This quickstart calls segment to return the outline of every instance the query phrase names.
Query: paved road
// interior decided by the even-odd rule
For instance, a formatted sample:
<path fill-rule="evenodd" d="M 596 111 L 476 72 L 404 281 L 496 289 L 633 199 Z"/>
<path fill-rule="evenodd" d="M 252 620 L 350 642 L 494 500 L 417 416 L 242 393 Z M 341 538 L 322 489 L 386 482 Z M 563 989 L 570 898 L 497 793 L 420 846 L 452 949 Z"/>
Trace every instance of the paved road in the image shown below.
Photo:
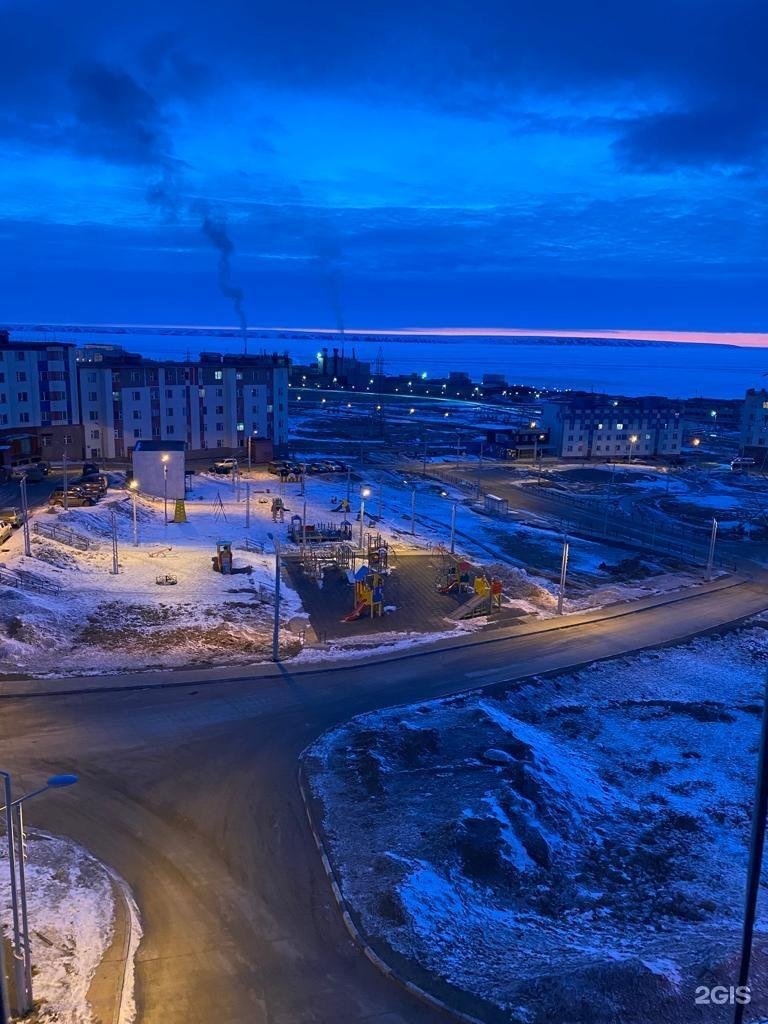
<path fill-rule="evenodd" d="M 74 770 L 82 777 L 79 786 L 29 803 L 30 823 L 72 836 L 119 870 L 136 892 L 146 931 L 138 955 L 137 986 L 140 1024 L 429 1024 L 444 1019 L 383 978 L 352 946 L 335 909 L 306 823 L 296 783 L 296 761 L 301 750 L 325 729 L 366 709 L 446 694 L 471 686 L 564 667 L 674 639 L 762 610 L 768 603 L 765 578 L 736 586 L 594 622 L 584 615 L 566 628 L 541 627 L 533 633 L 469 640 L 457 647 L 322 670 L 284 666 L 147 675 L 138 678 L 67 681 L 85 692 L 53 697 L 8 697 L 25 684 L 8 680 L 0 691 L 0 744 L 3 766 L 15 773 L 19 787 L 32 787 L 49 772 Z"/>

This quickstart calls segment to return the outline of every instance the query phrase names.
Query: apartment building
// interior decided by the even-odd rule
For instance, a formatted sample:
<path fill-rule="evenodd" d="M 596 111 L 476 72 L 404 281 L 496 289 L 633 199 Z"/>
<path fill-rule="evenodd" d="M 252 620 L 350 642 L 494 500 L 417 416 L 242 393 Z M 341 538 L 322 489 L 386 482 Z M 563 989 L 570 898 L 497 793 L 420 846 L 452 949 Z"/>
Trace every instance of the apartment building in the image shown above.
<path fill-rule="evenodd" d="M 79 388 L 87 458 L 104 459 L 127 457 L 138 439 L 184 441 L 188 450 L 245 448 L 249 439 L 271 442 L 274 453 L 284 452 L 287 441 L 287 395 L 290 360 L 286 355 L 226 355 L 204 352 L 197 361 L 162 361 L 145 359 L 113 346 L 86 346 L 78 352 Z"/>
<path fill-rule="evenodd" d="M 542 413 L 536 425 L 548 432 L 550 452 L 562 458 L 608 460 L 634 458 L 671 457 L 679 454 L 684 439 L 683 404 L 669 399 L 653 397 L 631 398 L 611 398 L 605 395 L 575 394 L 547 399 L 541 403 Z"/>
<path fill-rule="evenodd" d="M 764 389 L 749 389 L 746 393 L 741 414 L 741 420 L 740 445 L 745 454 L 750 455 L 761 454 L 768 446 L 768 391 Z"/>

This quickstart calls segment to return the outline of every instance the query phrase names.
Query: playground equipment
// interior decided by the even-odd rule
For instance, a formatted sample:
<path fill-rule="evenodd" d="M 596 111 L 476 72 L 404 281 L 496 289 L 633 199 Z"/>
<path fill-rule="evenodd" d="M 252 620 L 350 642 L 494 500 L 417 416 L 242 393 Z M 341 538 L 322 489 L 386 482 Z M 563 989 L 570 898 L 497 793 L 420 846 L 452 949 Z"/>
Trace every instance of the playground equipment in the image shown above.
<path fill-rule="evenodd" d="M 352 536 L 352 525 L 348 520 L 344 520 L 340 523 L 324 522 L 309 524 L 303 529 L 302 517 L 298 515 L 291 516 L 288 534 L 293 543 L 300 545 L 304 539 L 308 544 L 349 541 Z"/>
<path fill-rule="evenodd" d="M 372 535 L 368 533 L 367 540 L 367 544 L 368 564 L 371 569 L 380 572 L 387 573 L 389 566 L 389 547 L 388 542 L 381 537 L 381 534 Z"/>
<path fill-rule="evenodd" d="M 232 552 L 232 545 L 230 541 L 219 540 L 217 543 L 217 555 L 212 557 L 213 570 L 226 575 L 232 574 L 232 563 L 233 559 Z"/>
<path fill-rule="evenodd" d="M 352 611 L 341 620 L 345 622 L 355 621 L 364 617 L 374 617 L 383 615 L 384 590 L 382 573 L 374 570 L 363 564 L 354 574 L 355 598 L 355 603 Z"/>
<path fill-rule="evenodd" d="M 277 496 L 272 499 L 271 508 L 272 518 L 273 522 L 283 522 L 286 509 L 282 497 Z"/>
<path fill-rule="evenodd" d="M 351 509 L 349 500 L 345 498 L 339 502 L 337 506 L 332 508 L 331 511 L 336 512 L 350 513 Z"/>
<path fill-rule="evenodd" d="M 450 561 L 439 574 L 437 588 L 439 593 L 443 594 L 454 593 L 462 593 L 471 587 L 469 579 L 471 565 L 466 561 L 460 560 L 456 562 Z"/>
<path fill-rule="evenodd" d="M 483 574 L 475 577 L 473 586 L 474 596 L 460 606 L 450 618 L 461 619 L 490 614 L 494 611 L 498 611 L 501 607 L 502 583 L 498 578 L 494 577 L 489 581 Z"/>

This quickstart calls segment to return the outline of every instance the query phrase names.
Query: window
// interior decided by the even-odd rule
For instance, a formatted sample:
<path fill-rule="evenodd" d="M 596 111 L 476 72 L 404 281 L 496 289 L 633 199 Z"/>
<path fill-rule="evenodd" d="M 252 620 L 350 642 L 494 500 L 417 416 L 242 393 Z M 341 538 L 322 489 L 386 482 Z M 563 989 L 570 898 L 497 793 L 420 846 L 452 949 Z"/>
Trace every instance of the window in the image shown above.
<path fill-rule="evenodd" d="M 221 406 L 216 406 L 215 411 L 217 415 L 223 415 L 224 411 L 224 407 L 220 405 Z"/>
<path fill-rule="evenodd" d="M 166 389 L 165 394 L 166 399 L 170 399 L 173 397 L 173 393 L 172 389 Z"/>
<path fill-rule="evenodd" d="M 27 376 L 25 371 L 18 371 L 16 374 L 16 382 L 26 382 Z"/>
<path fill-rule="evenodd" d="M 66 393 L 62 391 L 52 391 L 49 396 L 50 400 L 56 402 L 65 401 L 66 397 Z"/>
<path fill-rule="evenodd" d="M 168 418 L 172 418 L 174 414 L 174 412 L 173 408 L 167 408 L 166 411 L 166 415 Z"/>
<path fill-rule="evenodd" d="M 217 422 L 215 426 L 215 430 L 218 432 L 223 432 L 224 428 L 224 427 L 223 423 L 219 422 Z"/>
<path fill-rule="evenodd" d="M 133 419 L 136 420 L 140 420 L 141 418 L 141 412 L 138 410 L 134 410 L 133 413 Z"/>
<path fill-rule="evenodd" d="M 142 433 L 140 429 L 136 428 L 138 429 L 134 429 L 133 434 L 134 438 L 140 438 Z"/>
<path fill-rule="evenodd" d="M 6 393 L 0 393 L 0 404 L 4 404 L 7 402 L 7 398 Z"/>
<path fill-rule="evenodd" d="M 616 424 L 616 428 L 618 431 L 622 431 L 624 428 L 624 424 L 622 423 L 618 423 Z"/>
<path fill-rule="evenodd" d="M 93 440 L 98 440 L 100 436 L 100 431 L 97 429 L 90 431 L 90 438 Z"/>
<path fill-rule="evenodd" d="M 30 414 L 27 412 L 20 412 L 18 417 L 20 423 L 25 423 L 25 424 L 30 422 Z"/>
<path fill-rule="evenodd" d="M 0 416 L 0 425 L 7 425 L 8 423 L 8 416 L 7 414 L 3 414 L 1 415 Z"/>
<path fill-rule="evenodd" d="M 97 373 L 87 373 L 87 382 L 90 384 L 95 384 L 97 381 Z"/>
<path fill-rule="evenodd" d="M 99 449 L 97 448 L 91 448 L 90 450 L 92 459 L 96 459 L 99 458 Z"/>
<path fill-rule="evenodd" d="M 67 415 L 65 411 L 59 411 L 53 410 L 50 415 L 51 422 L 65 422 L 67 418 Z M 72 443 L 66 441 L 63 443 Z"/>
<path fill-rule="evenodd" d="M 92 402 L 93 402 L 97 401 L 98 397 L 97 391 L 96 393 L 92 391 L 88 393 L 88 400 Z"/>
<path fill-rule="evenodd" d="M 28 393 L 24 391 L 17 392 L 17 400 L 22 403 L 28 401 Z"/>
<path fill-rule="evenodd" d="M 93 422 L 98 420 L 98 412 L 92 409 L 89 413 L 89 420 Z"/>
<path fill-rule="evenodd" d="M 132 394 L 132 399 L 135 401 L 140 401 L 141 399 L 141 392 L 137 391 L 133 391 Z"/>
<path fill-rule="evenodd" d="M 215 371 L 214 376 L 215 380 L 219 381 L 223 379 L 223 372 L 224 371 L 219 370 Z"/>
<path fill-rule="evenodd" d="M 18 361 L 24 361 L 26 357 L 25 356 L 25 352 L 21 351 L 17 351 L 16 353 L 16 357 Z"/>
<path fill-rule="evenodd" d="M 216 391 L 216 397 L 220 398 L 223 397 L 223 389 L 221 388 L 217 388 Z"/>
<path fill-rule="evenodd" d="M 41 445 L 44 447 L 51 447 L 53 443 L 53 434 L 41 434 Z"/>
<path fill-rule="evenodd" d="M 223 441 L 223 439 L 218 439 L 217 442 L 217 447 L 221 448 L 222 447 L 224 446 Z"/>
<path fill-rule="evenodd" d="M 0 373 L 0 383 L 5 383 L 5 373 Z"/>
<path fill-rule="evenodd" d="M 166 428 L 166 434 L 171 435 L 175 434 L 175 429 L 174 425 L 168 425 Z"/>

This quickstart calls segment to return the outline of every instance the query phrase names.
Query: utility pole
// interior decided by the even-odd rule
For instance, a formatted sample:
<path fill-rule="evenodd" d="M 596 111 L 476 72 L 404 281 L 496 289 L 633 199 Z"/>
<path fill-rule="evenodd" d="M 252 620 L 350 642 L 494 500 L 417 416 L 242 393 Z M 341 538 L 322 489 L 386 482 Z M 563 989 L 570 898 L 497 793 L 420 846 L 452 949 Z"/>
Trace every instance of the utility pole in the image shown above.
<path fill-rule="evenodd" d="M 246 498 L 245 521 L 245 528 L 246 530 L 250 528 L 250 483 L 246 483 Z"/>
<path fill-rule="evenodd" d="M 424 446 L 422 464 L 422 474 L 423 478 L 426 478 L 427 449 L 427 442 L 426 437 L 424 441 Z"/>
<path fill-rule="evenodd" d="M 23 474 L 20 481 L 21 509 L 23 521 L 24 552 L 27 557 L 31 557 L 31 547 L 29 521 L 29 511 L 27 495 L 27 483 L 26 474 Z"/>
<path fill-rule="evenodd" d="M 411 504 L 411 535 L 415 535 L 415 517 L 416 495 L 416 489 L 414 486 L 412 489 Z"/>
<path fill-rule="evenodd" d="M 113 508 L 110 513 L 112 548 L 112 574 L 116 575 L 119 573 L 118 552 L 117 517 Z"/>
<path fill-rule="evenodd" d="M 129 487 L 132 497 L 133 539 L 133 546 L 137 548 L 139 544 L 138 537 L 137 500 L 138 488 L 138 483 L 135 479 L 130 482 Z"/>
<path fill-rule="evenodd" d="M 718 525 L 716 518 L 713 518 L 711 536 L 706 571 L 706 580 L 710 581 L 712 577 L 714 558 L 715 547 Z"/>
<path fill-rule="evenodd" d="M 563 604 L 569 552 L 569 544 L 567 536 L 564 535 L 561 564 L 557 611 L 558 616 L 563 614 Z"/>
<path fill-rule="evenodd" d="M 302 521 L 302 538 L 301 549 L 302 557 L 304 556 L 306 549 L 306 532 L 307 510 L 306 497 L 303 502 Z"/>
<path fill-rule="evenodd" d="M 273 630 L 272 657 L 274 662 L 279 662 L 279 640 L 280 606 L 281 566 L 281 553 L 279 540 L 270 533 L 269 536 L 273 539 L 275 547 L 276 566 L 275 571 L 275 600 Z"/>
<path fill-rule="evenodd" d="M 451 511 L 450 530 L 450 553 L 455 554 L 455 527 L 457 506 L 457 502 L 453 502 Z"/>
<path fill-rule="evenodd" d="M 27 990 L 25 966 L 23 960 L 16 871 L 16 853 L 13 820 L 13 801 L 11 785 L 11 776 L 6 772 L 0 771 L 4 783 L 6 831 L 11 897 L 13 935 L 12 952 L 16 998 L 16 1010 L 20 1016 L 25 1016 L 31 1008 Z M 4 941 L 1 936 L 0 941 Z"/>

